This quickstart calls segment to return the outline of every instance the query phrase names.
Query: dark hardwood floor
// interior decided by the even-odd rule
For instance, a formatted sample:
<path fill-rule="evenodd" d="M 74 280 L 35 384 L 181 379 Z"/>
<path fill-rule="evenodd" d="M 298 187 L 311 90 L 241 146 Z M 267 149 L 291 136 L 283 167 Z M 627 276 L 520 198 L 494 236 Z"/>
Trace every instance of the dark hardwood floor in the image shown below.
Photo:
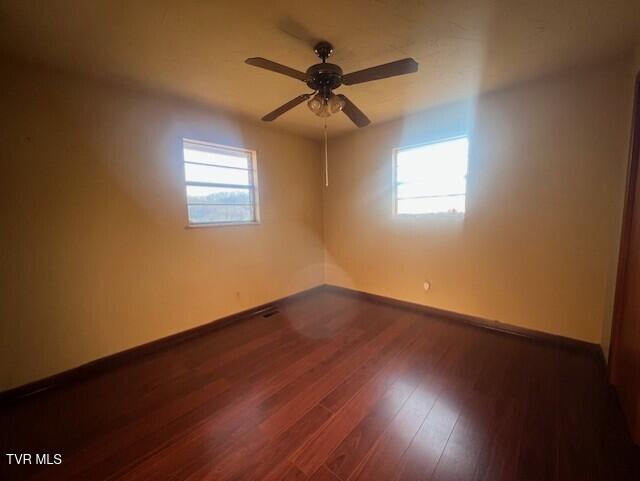
<path fill-rule="evenodd" d="M 635 462 L 640 457 L 629 439 L 620 410 L 606 381 L 601 361 L 591 354 L 443 320 L 334 292 L 320 291 L 285 306 L 275 316 L 251 318 L 103 373 L 87 381 L 35 395 L 1 410 L 2 456 L 0 479 L 75 480 L 125 479 L 327 481 L 634 480 L 640 479 Z M 62 465 L 8 466 L 5 453 L 61 453 Z"/>

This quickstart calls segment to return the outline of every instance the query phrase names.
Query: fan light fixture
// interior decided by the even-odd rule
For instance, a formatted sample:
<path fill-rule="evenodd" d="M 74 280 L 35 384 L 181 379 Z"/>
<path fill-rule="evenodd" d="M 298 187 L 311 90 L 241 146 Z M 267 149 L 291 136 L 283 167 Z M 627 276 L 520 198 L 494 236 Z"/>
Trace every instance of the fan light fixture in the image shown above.
<path fill-rule="evenodd" d="M 321 110 L 316 114 L 317 116 L 325 118 L 330 116 L 332 114 L 331 113 L 326 102 L 324 103 L 323 104 Z"/>
<path fill-rule="evenodd" d="M 341 112 L 345 105 L 345 101 L 340 97 L 332 93 L 328 100 L 322 97 L 322 96 L 319 92 L 307 102 L 308 108 L 315 114 L 320 117 L 328 117 L 333 114 Z"/>
<path fill-rule="evenodd" d="M 341 112 L 345 105 L 345 103 L 344 99 L 334 94 L 332 94 L 328 101 L 328 106 L 330 110 L 331 113 L 333 114 Z"/>
<path fill-rule="evenodd" d="M 324 104 L 324 100 L 320 94 L 317 94 L 311 98 L 307 103 L 308 107 L 314 114 L 318 115 L 320 111 L 321 111 Z"/>

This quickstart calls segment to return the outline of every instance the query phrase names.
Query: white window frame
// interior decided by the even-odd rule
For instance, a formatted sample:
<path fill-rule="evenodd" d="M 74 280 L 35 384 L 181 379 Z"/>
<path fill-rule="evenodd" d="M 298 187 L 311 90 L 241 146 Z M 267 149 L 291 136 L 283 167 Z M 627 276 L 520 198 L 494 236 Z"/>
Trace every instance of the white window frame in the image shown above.
<path fill-rule="evenodd" d="M 466 214 L 467 188 L 467 178 L 465 178 L 465 212 L 443 212 L 421 213 L 398 213 L 398 197 L 397 192 L 398 188 L 397 175 L 397 156 L 398 152 L 422 147 L 424 146 L 452 141 L 464 138 L 470 143 L 470 139 L 468 134 L 455 135 L 457 136 L 441 138 L 429 141 L 397 147 L 392 149 L 392 212 L 394 217 L 403 218 L 410 218 L 427 216 L 431 217 L 438 216 L 446 216 L 461 217 Z M 468 171 L 469 160 L 467 157 L 467 177 Z"/>
<path fill-rule="evenodd" d="M 256 225 L 260 224 L 259 193 L 259 189 L 257 159 L 257 152 L 254 150 L 187 138 L 182 138 L 181 144 L 183 181 L 187 222 L 187 227 L 192 228 L 220 227 L 227 226 Z M 249 185 L 241 185 L 221 183 L 197 182 L 187 181 L 186 177 L 185 166 L 186 162 L 184 156 L 185 144 L 194 144 L 221 150 L 225 150 L 235 152 L 241 152 L 249 155 L 251 166 L 248 170 L 250 174 L 250 181 Z M 186 186 L 203 186 L 229 188 L 236 187 L 246 189 L 248 186 L 252 194 L 252 203 L 254 219 L 247 221 L 211 222 L 195 223 L 190 221 L 189 210 L 189 201 Z M 233 168 L 235 167 L 220 166 L 226 168 Z"/>

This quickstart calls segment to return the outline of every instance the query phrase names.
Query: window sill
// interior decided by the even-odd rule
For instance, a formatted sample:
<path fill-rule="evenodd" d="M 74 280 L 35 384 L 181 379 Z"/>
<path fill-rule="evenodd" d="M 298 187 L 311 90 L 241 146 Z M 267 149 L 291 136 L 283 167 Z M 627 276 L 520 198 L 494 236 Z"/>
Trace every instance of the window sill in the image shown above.
<path fill-rule="evenodd" d="M 427 217 L 445 217 L 443 216 L 452 217 L 461 217 L 465 216 L 465 212 L 435 212 L 431 213 L 394 213 L 393 216 L 397 218 L 406 218 Z"/>
<path fill-rule="evenodd" d="M 214 223 L 190 224 L 186 225 L 184 229 L 199 229 L 220 227 L 243 226 L 259 225 L 261 223 L 258 221 L 252 221 L 248 222 L 236 222 Z"/>

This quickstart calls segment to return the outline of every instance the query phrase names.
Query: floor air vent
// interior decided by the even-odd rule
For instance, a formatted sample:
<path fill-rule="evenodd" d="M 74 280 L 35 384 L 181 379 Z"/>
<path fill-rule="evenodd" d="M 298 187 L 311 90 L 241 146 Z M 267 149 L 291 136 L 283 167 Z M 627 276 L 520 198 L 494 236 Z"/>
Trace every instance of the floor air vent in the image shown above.
<path fill-rule="evenodd" d="M 280 312 L 276 309 L 273 309 L 269 310 L 262 315 L 263 318 L 267 318 L 279 313 Z"/>

